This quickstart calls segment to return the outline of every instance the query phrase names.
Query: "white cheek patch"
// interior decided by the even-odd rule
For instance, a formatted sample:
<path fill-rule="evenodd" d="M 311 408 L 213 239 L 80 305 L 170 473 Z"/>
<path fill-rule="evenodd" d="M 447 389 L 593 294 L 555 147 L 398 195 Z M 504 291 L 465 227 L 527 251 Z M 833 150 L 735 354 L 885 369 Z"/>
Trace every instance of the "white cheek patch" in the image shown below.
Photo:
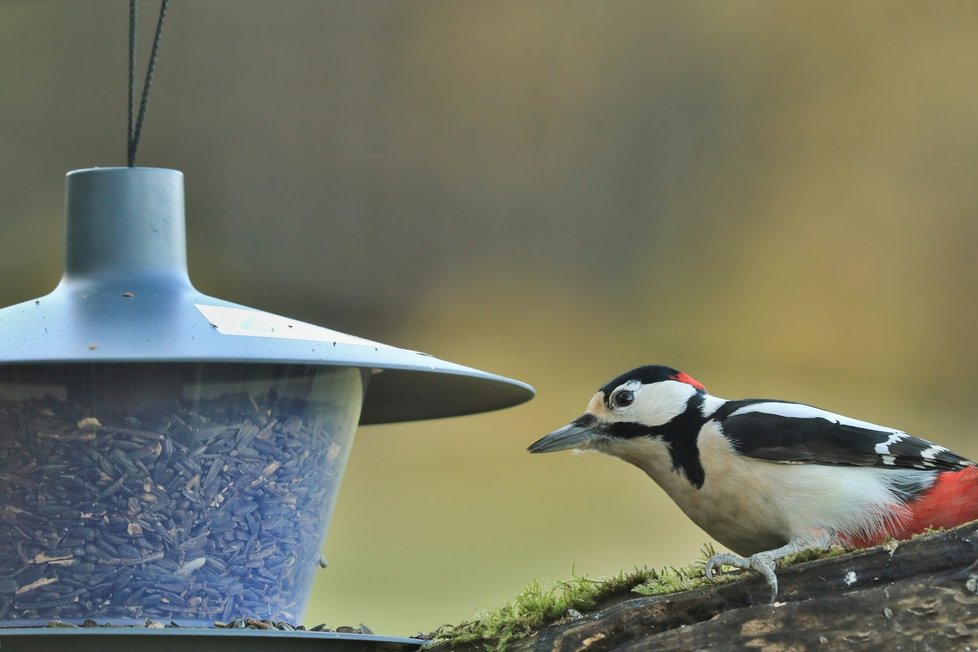
<path fill-rule="evenodd" d="M 697 392 L 696 388 L 688 384 L 675 381 L 663 381 L 649 385 L 641 386 L 636 390 L 635 401 L 629 409 L 622 411 L 620 417 L 616 420 L 638 422 L 648 426 L 658 426 L 668 423 L 686 410 L 689 399 Z"/>

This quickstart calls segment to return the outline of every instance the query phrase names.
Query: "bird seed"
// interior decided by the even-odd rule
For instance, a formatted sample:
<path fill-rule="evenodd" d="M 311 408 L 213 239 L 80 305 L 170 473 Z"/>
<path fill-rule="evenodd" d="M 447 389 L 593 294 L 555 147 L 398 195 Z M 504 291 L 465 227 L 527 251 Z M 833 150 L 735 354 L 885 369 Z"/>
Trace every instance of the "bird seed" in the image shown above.
<path fill-rule="evenodd" d="M 336 452 L 349 446 L 353 428 L 338 423 L 326 409 L 298 399 L 242 395 L 174 403 L 169 410 L 147 409 L 139 413 L 95 415 L 53 398 L 0 402 L 0 622 L 112 619 L 211 623 L 251 619 L 258 621 L 297 622 L 318 562 L 329 510 L 340 479 L 345 457 Z"/>

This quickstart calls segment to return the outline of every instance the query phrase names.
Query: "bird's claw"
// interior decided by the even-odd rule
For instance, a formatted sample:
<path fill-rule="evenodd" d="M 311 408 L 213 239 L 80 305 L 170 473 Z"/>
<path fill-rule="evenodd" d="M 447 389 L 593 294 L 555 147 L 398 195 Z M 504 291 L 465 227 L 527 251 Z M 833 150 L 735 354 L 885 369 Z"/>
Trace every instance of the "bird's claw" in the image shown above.
<path fill-rule="evenodd" d="M 765 578 L 771 590 L 771 602 L 774 602 L 778 594 L 778 583 L 775 571 L 776 564 L 773 556 L 763 553 L 759 553 L 746 557 L 730 553 L 722 553 L 712 556 L 707 562 L 704 569 L 707 580 L 711 582 L 715 581 L 715 572 L 720 570 L 723 565 L 739 568 L 755 570 Z"/>

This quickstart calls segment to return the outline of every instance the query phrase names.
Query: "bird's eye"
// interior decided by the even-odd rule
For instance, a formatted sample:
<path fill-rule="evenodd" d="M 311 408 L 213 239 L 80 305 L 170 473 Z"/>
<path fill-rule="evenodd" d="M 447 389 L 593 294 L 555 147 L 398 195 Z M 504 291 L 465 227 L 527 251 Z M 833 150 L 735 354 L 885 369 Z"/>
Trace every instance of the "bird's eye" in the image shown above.
<path fill-rule="evenodd" d="M 612 395 L 611 400 L 612 406 L 616 408 L 621 408 L 626 407 L 632 404 L 634 400 L 634 393 L 629 390 L 620 390 Z"/>

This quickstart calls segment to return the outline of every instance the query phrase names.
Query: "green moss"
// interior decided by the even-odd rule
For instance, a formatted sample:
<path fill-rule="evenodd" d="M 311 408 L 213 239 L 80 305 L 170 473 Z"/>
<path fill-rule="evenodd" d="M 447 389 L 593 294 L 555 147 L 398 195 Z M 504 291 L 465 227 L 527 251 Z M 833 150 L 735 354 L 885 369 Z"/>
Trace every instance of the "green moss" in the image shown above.
<path fill-rule="evenodd" d="M 679 592 L 695 589 L 712 583 L 705 578 L 704 568 L 707 560 L 716 553 L 711 544 L 705 544 L 701 551 L 701 558 L 683 567 L 667 567 L 661 570 L 651 572 L 649 579 L 632 589 L 637 594 L 647 596 L 653 596 Z M 715 583 L 724 583 L 738 579 L 735 575 L 725 575 L 715 575 Z"/>
<path fill-rule="evenodd" d="M 808 549 L 785 557 L 778 562 L 778 566 L 782 568 L 794 565 L 794 564 L 829 558 L 852 552 L 855 548 L 835 544 L 826 549 Z"/>
<path fill-rule="evenodd" d="M 918 533 L 911 535 L 910 540 L 915 540 L 919 538 L 924 538 L 932 536 L 940 533 L 945 531 L 945 528 L 941 527 L 935 528 L 929 526 L 924 530 Z"/>
<path fill-rule="evenodd" d="M 612 596 L 626 593 L 647 580 L 654 572 L 647 569 L 636 569 L 631 572 L 623 572 L 612 578 L 594 580 L 577 574 L 572 570 L 572 579 L 556 583 L 548 588 L 543 588 L 535 580 L 510 602 L 498 609 L 479 613 L 475 619 L 456 625 L 445 625 L 431 634 L 432 644 L 479 644 L 486 649 L 504 649 L 508 643 L 544 625 L 553 623 L 568 617 L 570 610 L 580 611 L 590 609 L 602 601 Z"/>
<path fill-rule="evenodd" d="M 705 562 L 716 553 L 711 545 L 706 543 L 698 560 L 680 568 L 667 567 L 660 570 L 637 568 L 629 572 L 624 571 L 611 578 L 593 579 L 577 575 L 573 568 L 570 580 L 558 582 L 547 588 L 541 587 L 537 581 L 532 582 L 514 599 L 498 609 L 477 613 L 475 619 L 456 625 L 445 625 L 429 635 L 432 644 L 455 646 L 467 645 L 488 650 L 503 650 L 510 643 L 542 627 L 569 619 L 574 611 L 581 612 L 588 611 L 614 597 L 625 596 L 630 593 L 643 596 L 654 596 L 696 589 L 711 583 L 704 576 Z M 841 555 L 853 550 L 836 545 L 824 550 L 807 550 L 787 557 L 779 563 L 779 567 Z M 717 575 L 716 583 L 730 582 L 743 578 L 746 571 Z"/>
<path fill-rule="evenodd" d="M 443 644 L 451 646 L 469 644 L 489 650 L 502 650 L 511 642 L 543 626 L 569 619 L 574 611 L 587 611 L 614 597 L 631 593 L 647 596 L 667 594 L 697 588 L 708 584 L 703 572 L 705 561 L 715 553 L 711 546 L 705 546 L 702 559 L 683 567 L 658 570 L 641 567 L 628 572 L 623 571 L 612 578 L 592 579 L 572 573 L 571 580 L 558 582 L 548 588 L 541 587 L 537 581 L 532 582 L 510 602 L 498 609 L 478 613 L 475 619 L 458 624 L 443 626 L 430 635 L 432 644 Z M 729 574 L 718 578 L 719 583 L 738 579 Z"/>

